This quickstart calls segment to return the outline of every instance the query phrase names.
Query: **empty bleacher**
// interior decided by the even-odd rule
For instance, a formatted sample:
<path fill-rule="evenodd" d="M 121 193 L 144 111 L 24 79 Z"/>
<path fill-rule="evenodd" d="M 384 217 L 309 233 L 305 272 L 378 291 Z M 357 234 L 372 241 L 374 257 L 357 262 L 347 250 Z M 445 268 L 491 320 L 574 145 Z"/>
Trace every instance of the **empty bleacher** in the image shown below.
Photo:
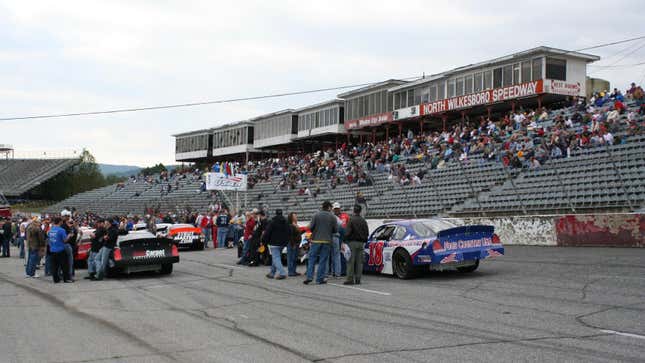
<path fill-rule="evenodd" d="M 74 158 L 69 159 L 0 159 L 0 191 L 6 196 L 15 197 L 19 196 L 78 163 L 80 159 Z"/>

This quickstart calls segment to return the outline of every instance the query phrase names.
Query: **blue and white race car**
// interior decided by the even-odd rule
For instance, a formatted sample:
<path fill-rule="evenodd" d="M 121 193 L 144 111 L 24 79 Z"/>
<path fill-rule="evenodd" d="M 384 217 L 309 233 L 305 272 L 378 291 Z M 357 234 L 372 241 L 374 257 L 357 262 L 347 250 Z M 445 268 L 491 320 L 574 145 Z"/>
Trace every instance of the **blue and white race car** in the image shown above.
<path fill-rule="evenodd" d="M 480 260 L 504 255 L 504 249 L 499 238 L 494 232 L 494 226 L 479 225 L 457 226 L 440 218 L 403 220 L 384 223 L 373 231 L 365 245 L 364 271 L 376 272 L 395 275 L 400 278 L 405 279 L 411 278 L 418 272 L 422 271 L 455 269 L 461 272 L 473 272 L 478 268 Z"/>

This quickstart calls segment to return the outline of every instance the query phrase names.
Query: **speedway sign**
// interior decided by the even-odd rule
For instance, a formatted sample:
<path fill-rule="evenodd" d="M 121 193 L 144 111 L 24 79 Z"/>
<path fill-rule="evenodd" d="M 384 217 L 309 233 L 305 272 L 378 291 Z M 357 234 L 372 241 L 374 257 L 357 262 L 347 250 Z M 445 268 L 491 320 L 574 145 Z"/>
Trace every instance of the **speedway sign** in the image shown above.
<path fill-rule="evenodd" d="M 456 110 L 475 106 L 491 104 L 508 100 L 536 95 L 544 92 L 543 87 L 543 79 L 506 87 L 487 90 L 471 94 L 440 100 L 434 102 L 423 104 L 420 110 L 421 115 L 427 115 Z"/>
<path fill-rule="evenodd" d="M 206 186 L 206 190 L 223 190 L 246 191 L 247 189 L 247 175 L 243 174 L 228 175 L 221 173 L 212 173 L 206 173 L 204 174 Z"/>

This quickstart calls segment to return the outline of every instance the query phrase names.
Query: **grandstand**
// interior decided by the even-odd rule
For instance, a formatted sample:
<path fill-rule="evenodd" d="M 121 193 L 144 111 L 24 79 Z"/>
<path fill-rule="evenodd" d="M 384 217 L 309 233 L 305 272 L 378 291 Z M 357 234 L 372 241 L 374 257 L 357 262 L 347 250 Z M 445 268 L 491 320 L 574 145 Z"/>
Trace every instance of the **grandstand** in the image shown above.
<path fill-rule="evenodd" d="M 36 153 L 32 152 L 18 153 L 18 158 L 12 146 L 4 144 L 0 146 L 0 181 L 0 194 L 5 196 L 9 201 L 24 198 L 29 199 L 29 195 L 33 189 L 72 167 L 79 163 L 79 159 L 75 152 L 40 152 Z"/>
<path fill-rule="evenodd" d="M 369 218 L 421 217 L 433 215 L 454 216 L 577 213 L 589 211 L 636 211 L 645 203 L 645 142 L 642 100 L 625 100 L 623 95 L 599 95 L 587 87 L 586 64 L 600 59 L 592 55 L 539 46 L 522 52 L 458 68 L 410 82 L 389 80 L 338 95 L 337 99 L 297 109 L 289 109 L 214 128 L 176 134 L 176 159 L 209 165 L 217 161 L 234 161 L 242 171 L 248 173 L 253 185 L 241 198 L 242 208 L 280 208 L 298 213 L 301 219 L 308 219 L 324 200 L 338 201 L 348 210 L 354 203 L 358 191 L 364 195 Z M 66 206 L 100 214 L 140 214 L 151 209 L 164 212 L 204 211 L 212 203 L 220 202 L 232 209 L 239 207 L 233 192 L 200 192 L 201 175 L 191 172 L 168 177 L 136 178 L 125 183 L 79 194 L 48 209 L 52 214 Z"/>

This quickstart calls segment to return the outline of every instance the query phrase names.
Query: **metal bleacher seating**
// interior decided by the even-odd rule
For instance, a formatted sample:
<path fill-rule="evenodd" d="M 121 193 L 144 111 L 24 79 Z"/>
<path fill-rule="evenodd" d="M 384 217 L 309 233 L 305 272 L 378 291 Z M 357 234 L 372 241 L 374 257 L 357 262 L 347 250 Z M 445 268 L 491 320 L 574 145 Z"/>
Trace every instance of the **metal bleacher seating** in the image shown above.
<path fill-rule="evenodd" d="M 74 158 L 67 159 L 0 159 L 0 190 L 4 195 L 16 197 L 21 195 L 67 169 L 78 163 L 80 159 Z"/>

